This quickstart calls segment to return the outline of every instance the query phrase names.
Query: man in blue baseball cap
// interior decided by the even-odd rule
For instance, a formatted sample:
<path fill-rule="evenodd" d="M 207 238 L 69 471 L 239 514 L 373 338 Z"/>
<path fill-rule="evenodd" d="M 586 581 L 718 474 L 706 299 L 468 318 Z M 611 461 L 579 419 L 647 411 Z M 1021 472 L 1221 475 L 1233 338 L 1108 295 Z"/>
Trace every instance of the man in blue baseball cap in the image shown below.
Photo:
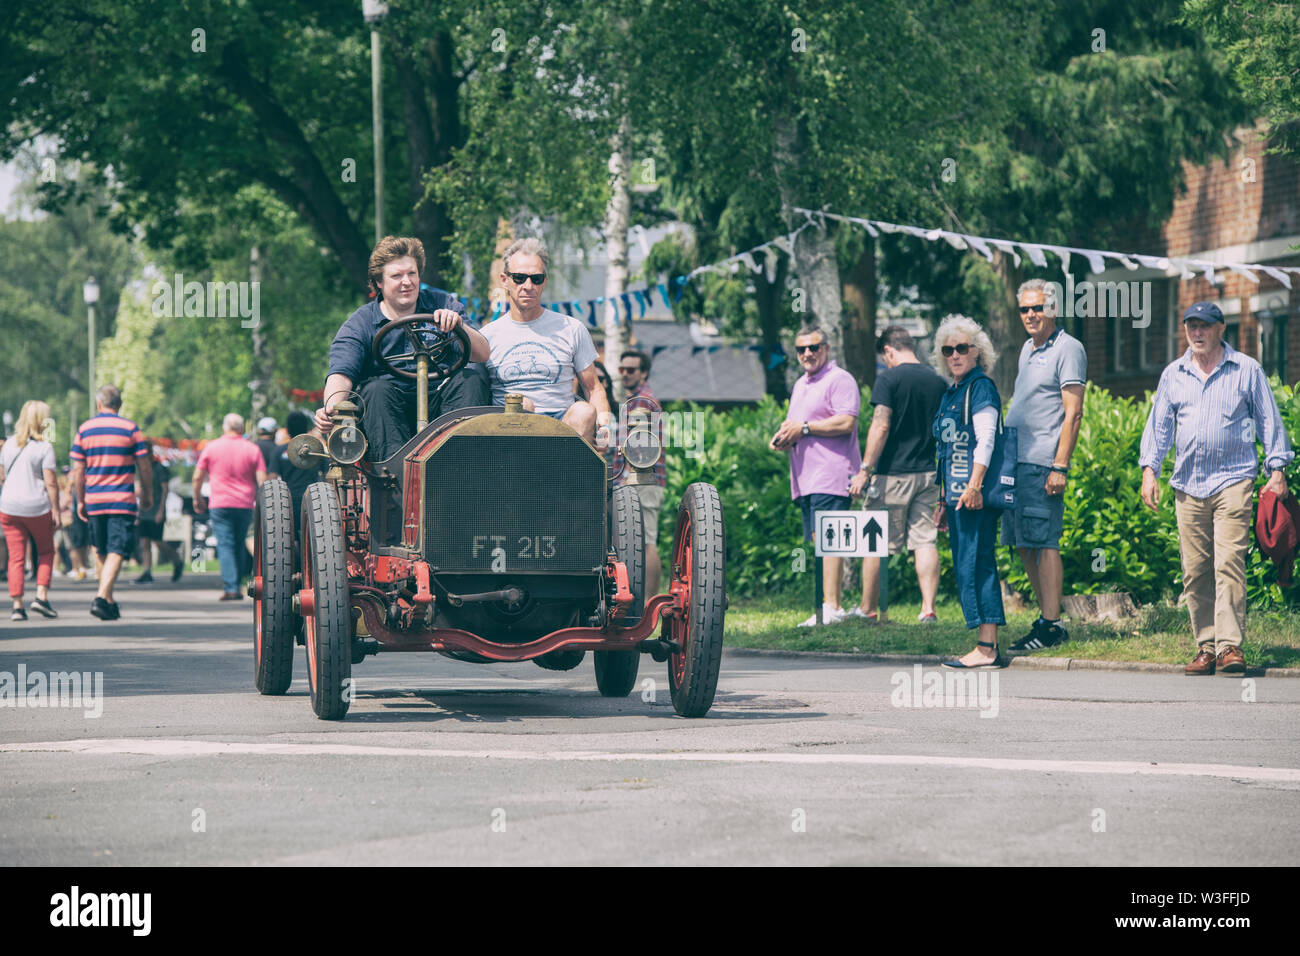
<path fill-rule="evenodd" d="M 1199 301 L 1186 310 L 1183 321 L 1190 348 L 1163 371 L 1141 442 L 1142 500 L 1154 511 L 1159 503 L 1158 477 L 1165 457 L 1177 444 L 1170 484 L 1174 491 L 1186 601 L 1199 651 L 1184 672 L 1190 675 L 1245 672 L 1242 649 L 1246 602 L 1245 562 L 1250 543 L 1254 486 L 1258 470 L 1256 442 L 1264 444 L 1266 470 L 1270 473 L 1264 488 L 1285 498 L 1287 491 L 1283 468 L 1295 458 L 1274 397 L 1260 364 L 1223 341 L 1224 317 L 1217 304 Z"/>

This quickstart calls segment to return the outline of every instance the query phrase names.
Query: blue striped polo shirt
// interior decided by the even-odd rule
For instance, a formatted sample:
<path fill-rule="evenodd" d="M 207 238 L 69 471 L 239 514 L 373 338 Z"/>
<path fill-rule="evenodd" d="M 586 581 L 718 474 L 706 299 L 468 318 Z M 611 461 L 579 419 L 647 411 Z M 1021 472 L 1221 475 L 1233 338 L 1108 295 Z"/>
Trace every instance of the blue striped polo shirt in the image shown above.
<path fill-rule="evenodd" d="M 1244 479 L 1254 479 L 1258 473 L 1256 441 L 1263 443 L 1268 471 L 1282 468 L 1295 458 L 1274 397 L 1259 362 L 1224 343 L 1221 361 L 1204 380 L 1196 370 L 1191 348 L 1163 371 L 1141 441 L 1140 465 L 1159 473 L 1165 458 L 1176 443 L 1174 469 L 1169 481 L 1172 487 L 1202 500 Z"/>

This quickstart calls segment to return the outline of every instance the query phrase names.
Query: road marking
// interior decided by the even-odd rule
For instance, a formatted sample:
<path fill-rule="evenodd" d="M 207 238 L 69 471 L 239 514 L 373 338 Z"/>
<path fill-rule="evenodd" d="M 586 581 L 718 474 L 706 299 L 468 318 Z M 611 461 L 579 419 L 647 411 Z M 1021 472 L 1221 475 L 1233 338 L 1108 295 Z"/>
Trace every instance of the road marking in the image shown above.
<path fill-rule="evenodd" d="M 930 766 L 1020 772 L 1213 777 L 1277 782 L 1300 783 L 1300 768 L 1117 761 L 1059 760 L 894 754 L 721 752 L 654 752 L 478 750 L 435 749 L 320 743 L 264 743 L 148 738 L 92 739 L 0 744 L 0 753 L 59 752 L 99 755 L 133 755 L 171 757 L 199 757 L 225 755 L 308 756 L 324 755 L 406 757 L 567 762 L 717 762 L 722 763 L 872 766 Z"/>

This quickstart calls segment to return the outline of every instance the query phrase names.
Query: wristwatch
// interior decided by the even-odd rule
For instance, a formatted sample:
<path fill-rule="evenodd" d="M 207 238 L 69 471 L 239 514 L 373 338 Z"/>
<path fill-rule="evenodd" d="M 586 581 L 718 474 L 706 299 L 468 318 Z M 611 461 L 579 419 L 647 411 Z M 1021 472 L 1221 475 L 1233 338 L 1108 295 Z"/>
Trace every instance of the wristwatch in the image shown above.
<path fill-rule="evenodd" d="M 1052 463 L 1049 470 L 1051 471 L 1068 477 L 1069 471 L 1068 466 L 1060 466 Z"/>
<path fill-rule="evenodd" d="M 869 477 L 874 473 L 874 467 L 864 462 L 860 467 L 859 472 Z"/>
<path fill-rule="evenodd" d="M 802 425 L 802 436 L 807 437 L 811 435 L 810 425 L 808 421 L 804 421 Z"/>

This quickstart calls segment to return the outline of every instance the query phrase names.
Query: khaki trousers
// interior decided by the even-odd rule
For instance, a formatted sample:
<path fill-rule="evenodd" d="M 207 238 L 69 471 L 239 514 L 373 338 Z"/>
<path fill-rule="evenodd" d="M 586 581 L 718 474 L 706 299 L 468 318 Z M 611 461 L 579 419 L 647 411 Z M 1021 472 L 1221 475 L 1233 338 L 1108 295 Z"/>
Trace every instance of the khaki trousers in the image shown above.
<path fill-rule="evenodd" d="M 1216 654 L 1229 646 L 1241 647 L 1243 637 L 1246 603 L 1246 560 L 1249 548 L 1254 480 L 1244 479 L 1202 500 L 1180 491 L 1174 491 L 1184 579 L 1184 597 L 1190 614 L 1192 630 L 1199 647 Z"/>

